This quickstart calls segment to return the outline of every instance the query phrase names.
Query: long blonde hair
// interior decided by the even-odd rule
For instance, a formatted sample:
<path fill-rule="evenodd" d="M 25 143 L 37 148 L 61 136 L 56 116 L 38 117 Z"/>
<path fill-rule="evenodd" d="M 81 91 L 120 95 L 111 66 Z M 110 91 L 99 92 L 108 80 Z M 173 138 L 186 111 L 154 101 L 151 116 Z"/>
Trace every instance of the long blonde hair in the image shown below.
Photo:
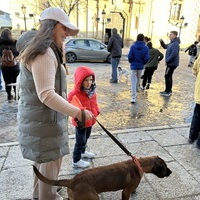
<path fill-rule="evenodd" d="M 20 58 L 23 63 L 27 63 L 33 60 L 39 55 L 43 55 L 49 47 L 50 45 L 53 41 L 53 33 L 55 25 L 58 23 L 57 21 L 49 19 L 47 19 L 40 22 L 40 27 L 35 36 L 29 41 L 27 41 L 27 46 L 20 57 Z"/>

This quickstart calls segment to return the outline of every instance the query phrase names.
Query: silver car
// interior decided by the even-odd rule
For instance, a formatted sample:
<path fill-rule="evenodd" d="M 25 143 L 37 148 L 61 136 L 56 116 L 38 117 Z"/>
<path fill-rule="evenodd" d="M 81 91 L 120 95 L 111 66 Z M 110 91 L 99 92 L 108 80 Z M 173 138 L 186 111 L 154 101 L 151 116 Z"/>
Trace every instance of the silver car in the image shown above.
<path fill-rule="evenodd" d="M 71 63 L 75 62 L 76 61 L 98 61 L 111 63 L 111 56 L 109 52 L 107 50 L 107 46 L 101 42 L 95 39 L 85 38 L 72 38 L 74 39 L 69 39 L 65 44 L 65 50 L 66 62 Z"/>

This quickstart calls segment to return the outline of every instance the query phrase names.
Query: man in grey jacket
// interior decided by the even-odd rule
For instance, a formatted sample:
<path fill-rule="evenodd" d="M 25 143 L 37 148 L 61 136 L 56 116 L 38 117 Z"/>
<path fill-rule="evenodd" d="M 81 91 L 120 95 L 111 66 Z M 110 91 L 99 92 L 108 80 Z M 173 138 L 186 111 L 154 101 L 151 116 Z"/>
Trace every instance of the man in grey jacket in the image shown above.
<path fill-rule="evenodd" d="M 112 71 L 111 76 L 110 83 L 116 83 L 118 82 L 117 69 L 117 68 L 119 64 L 120 59 L 122 55 L 123 42 L 122 39 L 118 33 L 116 28 L 113 28 L 112 31 L 112 35 L 109 40 L 107 47 L 107 49 L 111 54 L 111 59 Z"/>

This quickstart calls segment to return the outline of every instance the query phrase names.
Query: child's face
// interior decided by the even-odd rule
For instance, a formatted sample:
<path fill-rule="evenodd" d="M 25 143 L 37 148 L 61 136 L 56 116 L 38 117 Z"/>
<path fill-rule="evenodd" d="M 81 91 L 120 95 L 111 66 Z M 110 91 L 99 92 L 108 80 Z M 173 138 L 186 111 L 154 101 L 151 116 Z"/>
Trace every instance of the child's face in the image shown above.
<path fill-rule="evenodd" d="M 89 89 L 91 86 L 93 82 L 93 76 L 88 76 L 90 77 L 85 78 L 83 82 L 83 85 L 82 86 L 87 89 Z"/>

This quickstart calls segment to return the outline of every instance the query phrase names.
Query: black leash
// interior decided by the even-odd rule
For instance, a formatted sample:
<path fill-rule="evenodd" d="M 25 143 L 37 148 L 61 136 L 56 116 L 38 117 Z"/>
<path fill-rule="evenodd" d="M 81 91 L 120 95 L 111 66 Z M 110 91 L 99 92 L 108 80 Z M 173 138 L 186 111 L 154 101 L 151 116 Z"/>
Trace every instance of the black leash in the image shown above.
<path fill-rule="evenodd" d="M 122 145 L 122 143 L 108 131 L 95 117 L 96 122 L 100 125 L 100 126 L 110 137 L 120 148 L 124 151 L 127 155 L 132 157 L 132 156 L 131 152 L 128 151 L 124 145 Z"/>
<path fill-rule="evenodd" d="M 96 121 L 100 126 L 110 137 L 125 153 L 129 156 L 131 156 L 131 157 L 133 161 L 141 172 L 142 174 L 144 173 L 139 161 L 138 160 L 135 156 L 132 155 L 130 151 L 128 151 L 126 147 L 123 145 L 122 144 L 119 140 L 110 133 L 98 120 L 93 116 Z"/>
<path fill-rule="evenodd" d="M 131 157 L 133 161 L 141 172 L 143 175 L 143 170 L 138 160 L 135 156 L 132 156 L 131 152 L 129 152 L 125 146 L 105 128 L 94 116 L 93 117 L 100 126 L 109 136 L 125 153 L 129 156 L 131 156 Z M 85 124 L 85 113 L 83 109 L 82 111 L 82 118 L 83 122 L 82 123 L 77 119 L 75 119 L 77 123 L 80 128 L 84 128 Z"/>

